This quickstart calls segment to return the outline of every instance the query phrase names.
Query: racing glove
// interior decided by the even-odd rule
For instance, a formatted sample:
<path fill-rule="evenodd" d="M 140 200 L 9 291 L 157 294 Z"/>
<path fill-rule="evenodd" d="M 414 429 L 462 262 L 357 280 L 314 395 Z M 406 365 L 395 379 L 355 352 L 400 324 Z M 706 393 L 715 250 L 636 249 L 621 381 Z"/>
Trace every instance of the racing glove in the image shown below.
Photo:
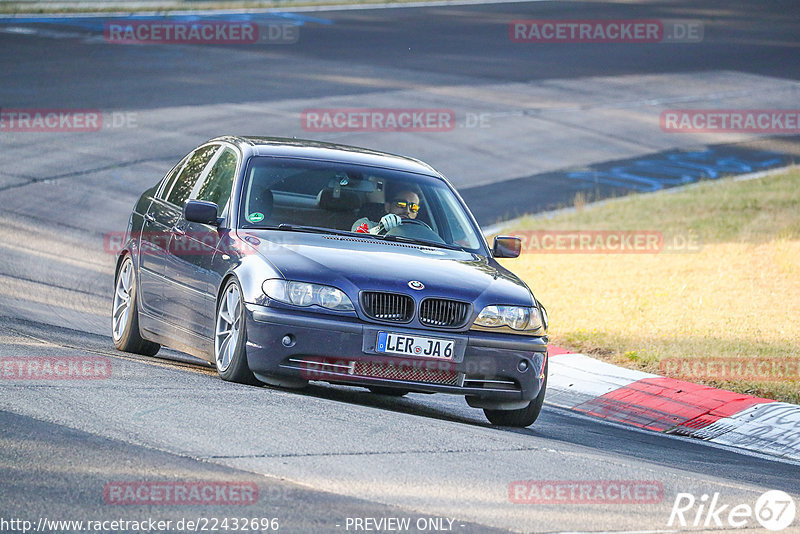
<path fill-rule="evenodd" d="M 396 214 L 387 214 L 382 217 L 380 221 L 379 226 L 383 227 L 386 232 L 387 232 L 401 224 L 401 217 Z"/>

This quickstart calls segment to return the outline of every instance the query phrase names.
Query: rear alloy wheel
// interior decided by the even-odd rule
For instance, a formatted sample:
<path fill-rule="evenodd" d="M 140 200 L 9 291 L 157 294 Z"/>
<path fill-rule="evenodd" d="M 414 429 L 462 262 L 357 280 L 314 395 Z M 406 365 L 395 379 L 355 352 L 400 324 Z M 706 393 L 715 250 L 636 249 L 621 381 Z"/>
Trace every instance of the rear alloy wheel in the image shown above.
<path fill-rule="evenodd" d="M 515 427 L 527 427 L 533 424 L 537 420 L 542 408 L 546 391 L 548 367 L 549 363 L 545 364 L 544 375 L 544 380 L 540 391 L 536 398 L 531 401 L 527 407 L 519 409 L 503 410 L 484 409 L 485 416 L 493 425 Z"/>
<path fill-rule="evenodd" d="M 117 350 L 151 356 L 155 355 L 160 350 L 160 345 L 142 338 L 139 331 L 137 299 L 136 294 L 136 278 L 132 259 L 127 255 L 118 270 L 115 282 L 115 292 L 112 310 L 112 338 Z"/>
<path fill-rule="evenodd" d="M 246 340 L 246 329 L 244 307 L 240 286 L 235 279 L 231 279 L 227 284 L 218 301 L 217 308 L 215 326 L 214 349 L 215 363 L 219 376 L 224 380 L 244 384 L 257 384 L 258 382 L 250 370 L 247 361 L 245 348 Z"/>

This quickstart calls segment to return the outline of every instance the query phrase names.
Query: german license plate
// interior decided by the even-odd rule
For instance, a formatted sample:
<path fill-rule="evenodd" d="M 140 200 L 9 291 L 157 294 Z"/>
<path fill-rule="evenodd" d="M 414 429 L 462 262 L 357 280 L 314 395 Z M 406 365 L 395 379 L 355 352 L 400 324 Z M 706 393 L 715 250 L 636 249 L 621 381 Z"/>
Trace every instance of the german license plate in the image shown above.
<path fill-rule="evenodd" d="M 403 334 L 384 332 L 379 332 L 377 338 L 376 351 L 380 353 L 385 353 L 400 354 L 404 355 L 445 359 L 452 359 L 454 354 L 455 342 L 451 340 L 432 338 Z"/>

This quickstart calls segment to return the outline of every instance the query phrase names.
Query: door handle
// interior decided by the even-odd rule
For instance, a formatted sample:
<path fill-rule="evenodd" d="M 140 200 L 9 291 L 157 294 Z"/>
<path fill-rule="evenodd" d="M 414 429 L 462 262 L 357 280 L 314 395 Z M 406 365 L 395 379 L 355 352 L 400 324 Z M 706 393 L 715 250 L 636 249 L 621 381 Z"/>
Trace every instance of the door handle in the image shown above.
<path fill-rule="evenodd" d="M 181 236 L 185 235 L 185 229 L 176 225 L 172 227 L 171 231 L 176 235 Z"/>
<path fill-rule="evenodd" d="M 150 213 L 148 213 L 144 215 L 144 220 L 148 222 L 155 222 L 155 217 Z"/>

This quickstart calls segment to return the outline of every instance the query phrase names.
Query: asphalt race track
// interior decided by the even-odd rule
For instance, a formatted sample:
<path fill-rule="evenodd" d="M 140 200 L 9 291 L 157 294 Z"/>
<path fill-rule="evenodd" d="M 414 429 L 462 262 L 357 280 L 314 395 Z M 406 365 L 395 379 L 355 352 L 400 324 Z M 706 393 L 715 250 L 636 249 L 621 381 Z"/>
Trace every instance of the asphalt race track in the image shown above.
<path fill-rule="evenodd" d="M 523 431 L 492 427 L 461 398 L 415 394 L 396 400 L 355 388 L 314 385 L 301 392 L 229 384 L 192 358 L 164 348 L 155 359 L 116 352 L 109 336 L 115 237 L 124 231 L 133 201 L 194 146 L 223 133 L 295 136 L 350 143 L 419 157 L 443 171 L 475 206 L 481 222 L 567 204 L 582 185 L 564 178 L 567 168 L 607 171 L 612 163 L 702 147 L 751 158 L 779 154 L 766 168 L 785 165 L 799 154 L 796 137 L 743 134 L 704 136 L 668 134 L 658 129 L 658 113 L 668 107 L 798 107 L 800 9 L 796 2 L 664 2 L 537 2 L 416 8 L 301 12 L 252 20 L 300 23 L 296 44 L 224 45 L 119 45 L 103 41 L 102 20 L 0 19 L 0 109 L 99 109 L 103 127 L 91 132 L 0 132 L 0 356 L 93 356 L 111 367 L 103 381 L 0 381 L 0 520 L 28 520 L 45 532 L 78 531 L 73 527 L 41 527 L 38 520 L 172 520 L 168 531 L 194 530 L 185 523 L 238 518 L 277 519 L 281 532 L 368 531 L 362 519 L 410 518 L 410 531 L 654 532 L 675 530 L 668 523 L 677 494 L 719 495 L 719 503 L 753 505 L 762 493 L 776 488 L 798 496 L 799 465 L 682 438 L 624 428 L 547 406 L 536 425 Z M 520 44 L 508 39 L 509 21 L 538 18 L 583 19 L 660 19 L 702 21 L 702 42 L 637 44 Z M 304 109 L 358 108 L 445 108 L 455 112 L 458 127 L 444 132 L 320 132 L 302 122 Z M 520 504 L 510 500 L 510 484 L 532 479 L 555 481 L 647 481 L 664 489 L 656 503 Z M 237 484 L 257 489 L 254 501 L 192 504 L 118 504 L 112 489 L 131 482 Z M 494 217 L 504 206 L 486 199 L 512 189 L 521 202 Z M 616 185 L 609 195 L 638 191 Z M 399 531 L 386 522 L 371 531 Z M 751 519 L 747 531 L 762 531 Z M 147 531 L 115 527 L 103 531 Z M 551 311 L 567 303 L 546 303 Z"/>

